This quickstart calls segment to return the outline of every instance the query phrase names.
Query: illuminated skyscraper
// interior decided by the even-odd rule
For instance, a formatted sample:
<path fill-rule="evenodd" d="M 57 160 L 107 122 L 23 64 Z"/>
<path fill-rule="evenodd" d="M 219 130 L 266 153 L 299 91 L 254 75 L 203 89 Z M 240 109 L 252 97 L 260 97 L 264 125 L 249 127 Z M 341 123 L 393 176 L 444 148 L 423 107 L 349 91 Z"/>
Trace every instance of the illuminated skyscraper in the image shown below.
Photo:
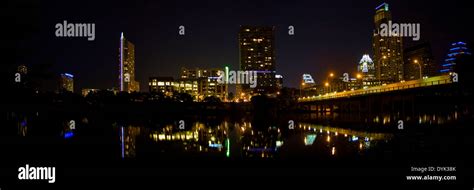
<path fill-rule="evenodd" d="M 463 55 L 471 55 L 471 53 L 465 42 L 463 42 L 459 41 L 459 42 L 452 43 L 444 63 L 442 64 L 442 68 L 440 71 L 441 73 L 460 72 L 456 70 L 457 60 Z"/>
<path fill-rule="evenodd" d="M 275 28 L 270 26 L 241 26 L 239 33 L 240 69 L 244 71 L 257 71 L 257 85 L 254 89 L 247 85 L 240 85 L 237 92 L 238 94 L 242 93 L 251 94 L 262 94 L 267 95 L 276 94 L 278 87 L 277 87 L 275 58 L 275 51 L 274 38 Z"/>
<path fill-rule="evenodd" d="M 71 92 L 74 92 L 74 76 L 72 74 L 66 73 L 64 73 L 60 75 L 59 86 L 60 93 L 61 92 L 67 91 Z"/>
<path fill-rule="evenodd" d="M 375 65 L 373 61 L 368 54 L 364 54 L 359 63 L 357 70 L 358 70 L 358 74 L 357 79 L 362 80 L 362 86 L 366 87 L 373 86 L 378 84 L 375 77 L 376 73 Z"/>
<path fill-rule="evenodd" d="M 382 83 L 390 83 L 397 82 L 403 80 L 403 55 L 402 38 L 394 34 L 390 36 L 381 36 L 380 29 L 381 24 L 388 24 L 388 22 L 392 20 L 391 12 L 389 10 L 389 6 L 386 2 L 376 7 L 376 12 L 374 18 L 375 29 L 373 36 L 373 47 L 375 66 L 376 71 L 375 74 L 376 79 Z"/>
<path fill-rule="evenodd" d="M 129 41 L 125 39 L 125 38 L 122 32 L 120 40 L 119 57 L 119 87 L 120 91 L 132 92 L 135 91 L 140 91 L 139 84 L 135 79 L 135 48 L 134 44 Z"/>

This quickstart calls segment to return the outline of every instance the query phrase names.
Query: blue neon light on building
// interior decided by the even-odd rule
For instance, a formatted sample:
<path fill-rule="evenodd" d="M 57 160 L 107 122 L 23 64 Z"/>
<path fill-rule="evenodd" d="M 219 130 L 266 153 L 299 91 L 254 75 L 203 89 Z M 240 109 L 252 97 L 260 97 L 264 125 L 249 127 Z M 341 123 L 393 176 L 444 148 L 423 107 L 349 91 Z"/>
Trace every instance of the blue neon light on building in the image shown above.
<path fill-rule="evenodd" d="M 451 46 L 447 55 L 447 58 L 445 59 L 443 64 L 441 65 L 442 67 L 440 70 L 441 73 L 447 73 L 454 72 L 457 60 L 458 60 L 459 56 L 464 55 L 471 55 L 470 51 L 467 47 L 467 44 L 464 42 L 458 41 L 460 42 L 457 42 L 451 43 Z"/>

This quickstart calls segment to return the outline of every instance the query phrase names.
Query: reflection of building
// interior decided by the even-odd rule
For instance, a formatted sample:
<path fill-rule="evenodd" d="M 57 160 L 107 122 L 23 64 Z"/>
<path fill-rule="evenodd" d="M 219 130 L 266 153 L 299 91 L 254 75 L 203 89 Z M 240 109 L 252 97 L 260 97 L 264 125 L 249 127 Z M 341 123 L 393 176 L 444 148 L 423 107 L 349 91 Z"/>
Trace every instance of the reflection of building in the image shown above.
<path fill-rule="evenodd" d="M 393 35 L 391 36 L 381 36 L 380 32 L 380 28 L 381 24 L 388 24 L 388 22 L 392 20 L 391 14 L 388 7 L 388 4 L 384 3 L 376 8 L 375 18 L 374 16 L 375 29 L 373 37 L 373 48 L 376 72 L 375 73 L 376 79 L 384 83 L 388 83 L 397 82 L 403 80 L 403 72 L 402 37 Z"/>
<path fill-rule="evenodd" d="M 125 39 L 123 32 L 121 35 L 119 53 L 119 87 L 120 91 L 132 92 L 136 91 L 140 91 L 139 84 L 135 79 L 135 54 L 134 44 Z"/>
<path fill-rule="evenodd" d="M 404 66 L 405 80 L 411 80 L 420 79 L 420 72 L 422 77 L 431 77 L 437 75 L 437 68 L 434 62 L 430 44 L 428 43 L 424 43 L 408 48 L 404 49 Z"/>
<path fill-rule="evenodd" d="M 246 130 L 242 130 L 242 136 L 241 140 L 242 148 L 242 153 L 244 157 L 251 158 L 272 158 L 278 150 L 278 149 L 283 143 L 281 134 L 280 129 L 274 127 L 264 131 L 259 131 L 251 129 L 243 128 Z"/>
<path fill-rule="evenodd" d="M 74 85 L 73 87 L 74 80 L 74 76 L 72 74 L 66 73 L 64 73 L 60 75 L 59 87 L 59 91 L 61 92 L 65 91 L 74 92 Z"/>
<path fill-rule="evenodd" d="M 131 126 L 127 127 L 119 127 L 121 139 L 122 158 L 128 157 L 127 158 L 136 156 L 136 140 L 140 133 L 141 132 L 140 127 L 136 127 Z"/>
<path fill-rule="evenodd" d="M 222 125 L 218 125 L 215 129 L 210 127 L 206 128 L 204 124 L 196 122 L 191 126 L 190 130 L 183 131 L 177 130 L 173 125 L 169 125 L 165 127 L 159 131 L 153 131 L 148 135 L 154 142 L 166 141 L 183 142 L 184 151 L 191 152 L 221 152 L 226 149 L 225 142 L 227 138 L 226 132 L 228 129 L 226 124 Z"/>
<path fill-rule="evenodd" d="M 277 82 L 275 78 L 276 73 L 275 68 L 275 57 L 274 34 L 274 27 L 250 26 L 241 26 L 239 33 L 240 69 L 244 71 L 257 71 L 257 86 L 251 89 L 250 85 L 246 84 L 239 85 L 237 89 L 237 94 L 241 94 L 244 93 L 250 95 L 258 94 L 271 95 L 277 93 Z"/>
<path fill-rule="evenodd" d="M 468 48 L 466 43 L 459 41 L 461 42 L 458 42 L 452 43 L 444 63 L 442 64 L 442 68 L 440 71 L 441 73 L 460 72 L 456 70 L 456 65 L 459 57 L 463 55 L 471 55 L 471 53 L 469 49 Z"/>

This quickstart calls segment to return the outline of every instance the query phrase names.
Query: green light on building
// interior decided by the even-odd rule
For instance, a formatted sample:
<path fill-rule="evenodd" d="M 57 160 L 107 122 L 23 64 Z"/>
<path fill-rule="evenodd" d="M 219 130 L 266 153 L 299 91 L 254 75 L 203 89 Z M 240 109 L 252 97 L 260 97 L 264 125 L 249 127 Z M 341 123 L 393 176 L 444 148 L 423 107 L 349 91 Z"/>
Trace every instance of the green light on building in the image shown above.
<path fill-rule="evenodd" d="M 227 137 L 226 142 L 226 147 L 227 149 L 226 153 L 226 157 L 230 157 L 230 141 Z"/>

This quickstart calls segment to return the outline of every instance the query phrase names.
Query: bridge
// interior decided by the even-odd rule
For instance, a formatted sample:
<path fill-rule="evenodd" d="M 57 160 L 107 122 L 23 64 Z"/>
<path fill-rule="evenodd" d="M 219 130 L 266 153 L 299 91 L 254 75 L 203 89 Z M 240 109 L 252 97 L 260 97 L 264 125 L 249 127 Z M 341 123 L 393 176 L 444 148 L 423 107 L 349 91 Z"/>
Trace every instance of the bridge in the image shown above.
<path fill-rule="evenodd" d="M 354 96 L 367 95 L 386 92 L 403 90 L 407 89 L 425 87 L 439 85 L 448 84 L 453 83 L 452 77 L 449 75 L 441 75 L 443 76 L 438 76 L 427 78 L 416 80 L 406 81 L 402 81 L 398 83 L 394 83 L 385 85 L 377 86 L 361 89 L 353 90 L 338 92 L 334 92 L 323 94 L 325 95 L 311 96 L 298 98 L 298 102 L 307 102 L 324 100 L 340 98 L 348 98 Z"/>
<path fill-rule="evenodd" d="M 453 109 L 453 105 L 457 105 L 461 99 L 452 98 L 458 96 L 461 91 L 456 82 L 451 75 L 443 75 L 416 80 L 406 81 L 361 89 L 327 93 L 315 96 L 302 97 L 298 99 L 298 107 L 303 110 L 315 112 L 337 112 L 360 113 L 376 114 L 383 113 L 398 113 L 402 115 L 415 116 L 420 109 L 426 110 Z"/>

